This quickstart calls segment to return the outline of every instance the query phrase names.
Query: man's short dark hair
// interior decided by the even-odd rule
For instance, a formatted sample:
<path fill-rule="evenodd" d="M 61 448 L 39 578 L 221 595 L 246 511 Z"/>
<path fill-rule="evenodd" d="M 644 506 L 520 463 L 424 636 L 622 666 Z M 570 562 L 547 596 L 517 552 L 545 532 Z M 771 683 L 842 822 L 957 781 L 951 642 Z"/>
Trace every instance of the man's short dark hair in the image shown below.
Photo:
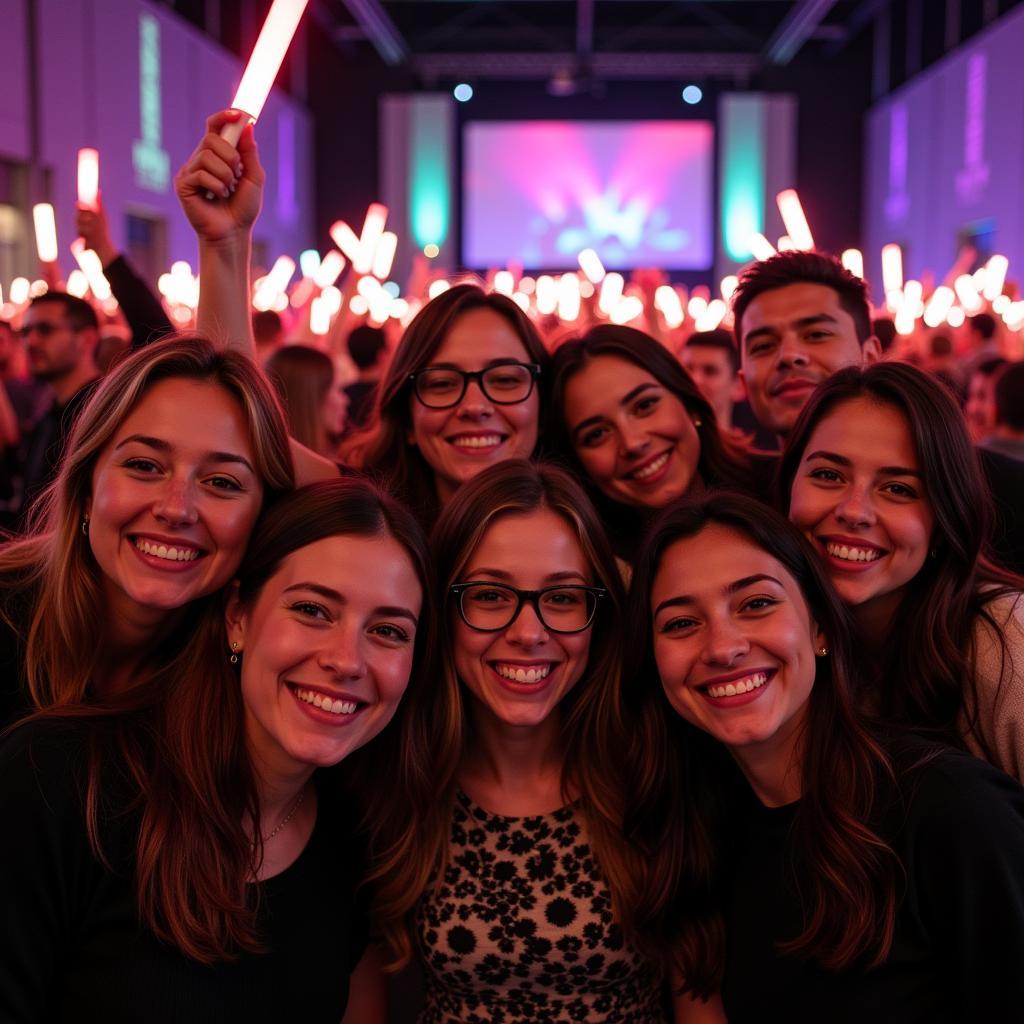
<path fill-rule="evenodd" d="M 1015 432 L 1024 432 L 1024 361 L 1011 362 L 1003 368 L 996 378 L 994 388 L 995 424 L 1004 425 Z"/>
<path fill-rule="evenodd" d="M 685 347 L 701 347 L 719 349 L 727 352 L 730 366 L 734 375 L 739 371 L 739 354 L 731 332 L 721 328 L 717 328 L 709 331 L 698 331 L 691 335 L 685 343 Z"/>
<path fill-rule="evenodd" d="M 984 312 L 980 312 L 968 318 L 968 324 L 971 330 L 978 334 L 985 342 L 990 341 L 995 335 L 997 327 L 997 322 L 993 316 Z"/>
<path fill-rule="evenodd" d="M 1005 366 L 1009 364 L 1008 360 L 1001 356 L 990 356 L 977 363 L 973 370 L 972 375 L 981 375 L 987 378 L 992 376 Z"/>
<path fill-rule="evenodd" d="M 43 294 L 33 298 L 30 304 L 30 309 L 45 304 L 59 304 L 62 308 L 66 319 L 73 330 L 80 330 L 90 328 L 98 330 L 99 322 L 92 305 L 83 299 L 65 292 L 57 291 L 48 291 Z"/>
<path fill-rule="evenodd" d="M 252 317 L 252 326 L 254 339 L 257 344 L 270 344 L 279 340 L 283 333 L 283 322 L 279 314 L 273 310 L 262 310 L 253 312 Z"/>
<path fill-rule="evenodd" d="M 871 325 L 872 332 L 879 342 L 880 348 L 883 353 L 887 352 L 891 347 L 895 339 L 897 333 L 894 320 L 890 317 L 880 317 L 872 320 Z"/>
<path fill-rule="evenodd" d="M 361 325 L 354 328 L 349 335 L 347 342 L 350 356 L 358 369 L 363 370 L 373 367 L 377 362 L 381 353 L 385 346 L 385 338 L 384 331 L 380 328 L 367 325 Z"/>
<path fill-rule="evenodd" d="M 830 255 L 816 252 L 789 250 L 777 254 L 766 260 L 755 263 L 742 273 L 733 296 L 733 308 L 737 346 L 742 348 L 741 322 L 746 309 L 755 298 L 766 292 L 801 283 L 817 284 L 830 288 L 837 293 L 841 308 L 853 318 L 857 339 L 861 346 L 871 337 L 871 317 L 866 284 L 863 280 L 845 269 L 839 261 Z"/>

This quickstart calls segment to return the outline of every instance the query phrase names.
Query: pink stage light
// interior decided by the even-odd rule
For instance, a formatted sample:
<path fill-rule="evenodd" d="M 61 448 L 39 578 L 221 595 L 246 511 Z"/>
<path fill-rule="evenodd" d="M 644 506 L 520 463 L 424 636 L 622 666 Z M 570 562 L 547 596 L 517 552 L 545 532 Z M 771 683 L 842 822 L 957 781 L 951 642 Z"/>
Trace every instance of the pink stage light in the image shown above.
<path fill-rule="evenodd" d="M 797 249 L 807 251 L 814 249 L 814 241 L 805 216 L 798 194 L 794 188 L 779 193 L 776 198 L 778 207 L 788 234 Z"/>
<path fill-rule="evenodd" d="M 220 135 L 235 146 L 246 123 L 257 121 L 309 0 L 274 0 L 260 33 L 232 103 L 232 107 L 248 116 L 224 125 Z"/>
<path fill-rule="evenodd" d="M 93 211 L 98 210 L 99 180 L 99 159 L 98 150 L 91 148 L 83 148 L 78 150 L 78 202 L 80 206 Z"/>
<path fill-rule="evenodd" d="M 44 263 L 55 263 L 58 258 L 58 249 L 54 210 L 52 205 L 48 203 L 38 203 L 33 208 L 33 216 L 38 256 L 40 261 Z"/>

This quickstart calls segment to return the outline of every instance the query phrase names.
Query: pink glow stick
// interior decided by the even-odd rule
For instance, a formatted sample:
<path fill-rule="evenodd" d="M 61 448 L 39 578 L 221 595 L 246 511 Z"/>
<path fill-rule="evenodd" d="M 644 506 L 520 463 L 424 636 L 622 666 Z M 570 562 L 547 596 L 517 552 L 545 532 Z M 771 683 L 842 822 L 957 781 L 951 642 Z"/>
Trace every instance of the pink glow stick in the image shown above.
<path fill-rule="evenodd" d="M 81 206 L 94 211 L 98 209 L 99 178 L 99 158 L 97 150 L 90 148 L 83 148 L 78 150 L 78 201 Z"/>

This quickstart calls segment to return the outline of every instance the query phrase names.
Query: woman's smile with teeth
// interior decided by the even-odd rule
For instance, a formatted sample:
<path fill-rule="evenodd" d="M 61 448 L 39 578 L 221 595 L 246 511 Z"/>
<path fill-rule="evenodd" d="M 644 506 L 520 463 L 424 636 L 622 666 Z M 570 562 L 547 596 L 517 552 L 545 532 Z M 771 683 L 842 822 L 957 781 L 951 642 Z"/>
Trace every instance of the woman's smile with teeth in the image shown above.
<path fill-rule="evenodd" d="M 627 475 L 632 479 L 644 480 L 654 475 L 662 469 L 666 464 L 671 454 L 670 450 L 666 452 L 654 459 L 646 465 L 631 472 Z"/>
<path fill-rule="evenodd" d="M 858 547 L 831 542 L 825 542 L 825 549 L 830 556 L 849 561 L 868 562 L 878 560 L 884 552 L 876 548 Z"/>
<path fill-rule="evenodd" d="M 549 663 L 525 668 L 521 666 L 500 663 L 496 663 L 493 667 L 500 676 L 514 682 L 521 683 L 535 683 L 547 677 L 553 666 Z"/>
<path fill-rule="evenodd" d="M 454 437 L 450 439 L 451 443 L 457 447 L 473 448 L 477 449 L 494 447 L 502 443 L 503 437 L 499 434 L 489 434 L 485 435 L 462 435 Z"/>
<path fill-rule="evenodd" d="M 200 553 L 199 549 L 182 545 L 172 546 L 150 541 L 136 536 L 134 543 L 137 549 L 143 553 L 154 557 L 171 561 L 192 561 L 199 557 Z"/>
<path fill-rule="evenodd" d="M 763 686 L 767 681 L 768 677 L 766 673 L 760 672 L 724 684 L 707 686 L 706 690 L 709 696 L 717 698 L 735 696 L 750 692 Z"/>
<path fill-rule="evenodd" d="M 355 713 L 359 706 L 357 702 L 334 699 L 315 691 L 295 687 L 293 691 L 299 700 L 336 715 L 349 715 Z"/>

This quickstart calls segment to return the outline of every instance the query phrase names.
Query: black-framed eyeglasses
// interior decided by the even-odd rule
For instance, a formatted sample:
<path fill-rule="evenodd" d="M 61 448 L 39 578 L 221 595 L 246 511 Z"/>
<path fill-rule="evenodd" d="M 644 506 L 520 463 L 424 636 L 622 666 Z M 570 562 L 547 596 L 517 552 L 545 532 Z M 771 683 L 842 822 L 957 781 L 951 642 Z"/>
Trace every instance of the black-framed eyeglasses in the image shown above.
<path fill-rule="evenodd" d="M 608 593 L 604 588 L 579 585 L 552 586 L 536 590 L 522 590 L 508 585 L 481 581 L 471 581 L 450 586 L 451 592 L 457 597 L 459 614 L 466 625 L 475 630 L 483 632 L 496 632 L 508 628 L 517 618 L 525 602 L 531 604 L 545 629 L 555 633 L 569 634 L 581 632 L 592 624 L 599 602 Z"/>
<path fill-rule="evenodd" d="M 507 362 L 497 363 L 477 371 L 465 371 L 450 367 L 426 367 L 409 375 L 417 399 L 426 407 L 440 409 L 455 406 L 463 399 L 470 380 L 475 380 L 487 399 L 497 404 L 515 404 L 525 401 L 532 394 L 536 380 L 542 368 L 536 363 L 523 363 L 511 360 Z"/>

